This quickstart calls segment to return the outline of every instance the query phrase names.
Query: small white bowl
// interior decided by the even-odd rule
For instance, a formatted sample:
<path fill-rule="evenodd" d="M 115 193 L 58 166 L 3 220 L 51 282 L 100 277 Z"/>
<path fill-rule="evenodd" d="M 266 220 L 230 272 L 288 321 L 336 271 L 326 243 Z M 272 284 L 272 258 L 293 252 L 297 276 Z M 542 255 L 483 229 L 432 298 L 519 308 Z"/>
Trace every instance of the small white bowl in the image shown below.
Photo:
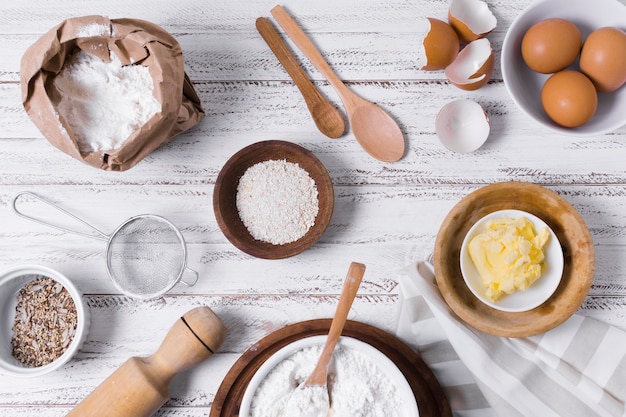
<path fill-rule="evenodd" d="M 34 265 L 25 265 L 9 269 L 0 274 L 0 373 L 16 377 L 37 377 L 54 371 L 60 368 L 70 360 L 80 349 L 86 337 L 89 326 L 89 314 L 83 303 L 81 294 L 72 282 L 62 274 L 50 268 Z M 20 362 L 12 356 L 11 342 L 18 292 L 29 282 L 41 276 L 51 278 L 60 283 L 70 294 L 76 307 L 77 315 L 77 327 L 72 342 L 61 356 L 49 364 L 37 367 L 28 366 Z"/>
<path fill-rule="evenodd" d="M 562 134 L 581 136 L 606 133 L 617 129 L 626 123 L 626 88 L 623 86 L 615 92 L 598 94 L 598 106 L 595 114 L 591 120 L 583 125 L 575 128 L 568 128 L 557 125 L 547 115 L 543 109 L 541 101 L 541 92 L 544 82 L 551 74 L 539 74 L 529 68 L 523 60 L 521 53 L 521 42 L 526 31 L 534 24 L 549 18 L 562 18 L 570 21 L 578 27 L 584 40 L 590 32 L 605 26 L 626 27 L 626 6 L 615 0 L 544 0 L 534 2 L 517 16 L 509 28 L 503 41 L 501 57 L 502 74 L 505 86 L 512 99 L 519 108 L 542 126 Z M 572 68 L 578 69 L 578 59 Z"/>
<path fill-rule="evenodd" d="M 408 382 L 398 367 L 384 354 L 369 344 L 354 338 L 341 336 L 337 345 L 356 350 L 365 354 L 395 385 L 398 398 L 402 400 L 405 406 L 403 417 L 419 417 L 419 412 L 417 402 L 414 394 Z M 239 412 L 239 417 L 249 417 L 253 398 L 259 386 L 264 379 L 279 363 L 288 358 L 298 351 L 310 347 L 323 345 L 327 339 L 324 335 L 303 338 L 289 344 L 280 349 L 264 362 L 259 368 L 251 379 L 243 395 Z"/>
<path fill-rule="evenodd" d="M 448 103 L 441 108 L 436 117 L 435 124 L 436 133 L 441 143 L 449 150 L 463 154 L 472 152 L 480 148 L 485 142 L 489 136 L 490 130 L 489 118 L 481 106 L 473 100 L 467 99 L 459 99 Z"/>
<path fill-rule="evenodd" d="M 490 213 L 479 220 L 470 228 L 461 245 L 460 262 L 461 273 L 466 284 L 472 293 L 482 302 L 497 310 L 512 312 L 521 312 L 533 309 L 544 303 L 554 292 L 560 283 L 563 272 L 564 262 L 563 252 L 556 234 L 543 220 L 529 213 L 519 210 L 501 210 Z M 550 234 L 550 238 L 544 249 L 546 267 L 541 276 L 526 290 L 503 295 L 498 301 L 494 302 L 486 297 L 486 288 L 469 254 L 468 245 L 473 237 L 484 231 L 485 223 L 491 219 L 505 217 L 516 218 L 525 217 L 533 223 L 536 231 L 547 227 Z"/>

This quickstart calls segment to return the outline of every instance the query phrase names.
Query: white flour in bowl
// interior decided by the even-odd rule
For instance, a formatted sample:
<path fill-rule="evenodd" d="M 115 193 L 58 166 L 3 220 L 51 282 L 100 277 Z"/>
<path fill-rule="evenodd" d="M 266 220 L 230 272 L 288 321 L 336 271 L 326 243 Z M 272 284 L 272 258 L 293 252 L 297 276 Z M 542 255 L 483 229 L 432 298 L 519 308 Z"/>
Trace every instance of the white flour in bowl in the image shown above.
<path fill-rule="evenodd" d="M 333 354 L 333 359 L 329 368 L 328 386 L 331 406 L 329 417 L 397 417 L 404 416 L 404 402 L 398 397 L 396 387 L 386 374 L 361 351 L 338 345 Z M 292 394 L 314 369 L 322 349 L 321 344 L 299 350 L 272 369 L 258 387 L 251 403 L 250 417 L 292 417 L 286 407 Z M 300 404 L 300 409 L 307 410 L 307 404 Z"/>
<path fill-rule="evenodd" d="M 318 193 L 315 181 L 309 176 L 308 172 L 295 163 L 284 160 L 268 160 L 256 164 L 248 168 L 240 178 L 237 190 L 236 205 L 240 218 L 250 233 L 255 239 L 277 245 L 293 242 L 303 237 L 314 224 L 319 208 Z"/>
<path fill-rule="evenodd" d="M 123 66 L 114 53 L 111 54 L 111 62 L 106 62 L 98 57 L 83 51 L 79 50 L 65 63 L 60 73 L 54 78 L 53 83 L 59 93 L 59 98 L 55 103 L 59 115 L 63 117 L 69 128 L 73 133 L 81 152 L 108 151 L 116 149 L 134 132 L 140 128 L 154 115 L 161 110 L 161 104 L 153 97 L 154 83 L 147 67 L 140 65 L 131 65 Z M 94 28 L 100 31 L 104 28 Z"/>

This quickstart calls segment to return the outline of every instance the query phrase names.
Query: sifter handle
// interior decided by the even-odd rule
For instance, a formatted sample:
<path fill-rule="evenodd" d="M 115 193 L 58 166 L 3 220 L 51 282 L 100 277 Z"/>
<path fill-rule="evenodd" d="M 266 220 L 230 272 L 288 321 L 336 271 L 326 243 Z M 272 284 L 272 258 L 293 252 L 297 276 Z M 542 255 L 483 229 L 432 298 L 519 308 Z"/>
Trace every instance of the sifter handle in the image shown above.
<path fill-rule="evenodd" d="M 109 236 L 95 227 L 75 215 L 60 207 L 51 201 L 32 192 L 24 191 L 17 194 L 12 201 L 12 209 L 17 215 L 37 223 L 65 232 L 67 232 L 83 236 L 103 240 L 108 240 Z M 26 196 L 44 203 L 62 213 L 73 220 L 82 224 L 92 230 L 95 233 L 87 233 L 77 230 L 65 227 L 24 213 L 18 207 L 18 202 L 22 196 Z"/>

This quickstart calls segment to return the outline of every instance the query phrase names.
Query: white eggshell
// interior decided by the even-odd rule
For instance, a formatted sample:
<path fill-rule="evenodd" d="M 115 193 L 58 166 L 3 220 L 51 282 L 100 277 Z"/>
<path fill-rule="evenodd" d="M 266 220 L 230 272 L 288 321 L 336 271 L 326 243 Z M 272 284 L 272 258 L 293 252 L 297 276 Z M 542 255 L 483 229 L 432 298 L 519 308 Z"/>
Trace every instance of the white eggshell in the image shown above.
<path fill-rule="evenodd" d="M 490 126 L 488 117 L 481 106 L 473 100 L 465 99 L 460 99 L 451 102 L 442 107 L 436 116 L 435 125 L 436 134 L 443 145 L 448 149 L 460 153 L 467 153 L 475 151 L 483 145 L 489 136 L 490 130 Z"/>
<path fill-rule="evenodd" d="M 483 37 L 492 31 L 497 26 L 497 19 L 489 9 L 488 4 L 481 0 L 452 0 L 450 4 L 448 16 L 451 25 L 457 32 L 462 41 L 469 42 Z"/>
<path fill-rule="evenodd" d="M 482 38 L 471 42 L 464 47 L 457 56 L 455 60 L 445 69 L 445 74 L 449 81 L 456 86 L 464 90 L 474 90 L 479 88 L 486 84 L 491 77 L 494 69 L 494 56 L 492 47 L 490 41 L 486 38 Z"/>

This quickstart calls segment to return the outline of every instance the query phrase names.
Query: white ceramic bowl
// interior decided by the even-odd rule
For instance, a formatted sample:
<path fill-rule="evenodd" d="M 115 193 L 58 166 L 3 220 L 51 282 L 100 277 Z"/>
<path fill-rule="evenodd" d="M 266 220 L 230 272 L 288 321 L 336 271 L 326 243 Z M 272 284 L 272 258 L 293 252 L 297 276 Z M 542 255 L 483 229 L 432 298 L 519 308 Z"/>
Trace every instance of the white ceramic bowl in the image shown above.
<path fill-rule="evenodd" d="M 606 133 L 617 129 L 626 123 L 626 85 L 614 92 L 598 94 L 598 108 L 593 118 L 584 125 L 574 128 L 562 127 L 551 121 L 543 109 L 541 102 L 541 89 L 550 74 L 539 74 L 530 69 L 524 62 L 521 55 L 521 41 L 527 30 L 536 23 L 547 18 L 560 18 L 568 20 L 577 25 L 584 40 L 590 32 L 601 27 L 612 26 L 626 29 L 626 6 L 616 0 L 542 0 L 534 2 L 515 19 L 506 33 L 502 48 L 501 58 L 502 74 L 506 88 L 515 104 L 530 117 L 543 126 L 557 132 L 570 135 L 583 136 Z M 578 69 L 578 60 L 572 67 Z"/>
<path fill-rule="evenodd" d="M 83 303 L 81 294 L 72 282 L 62 274 L 50 268 L 34 265 L 24 265 L 7 270 L 0 274 L 0 373 L 17 377 L 37 377 L 51 372 L 58 369 L 68 362 L 78 351 L 82 345 L 87 334 L 89 326 L 89 314 Z M 15 311 L 17 303 L 17 295 L 22 287 L 36 278 L 42 276 L 52 278 L 63 286 L 70 294 L 75 304 L 77 312 L 77 326 L 74 338 L 64 353 L 57 359 L 49 364 L 37 367 L 31 367 L 23 364 L 13 357 L 11 349 L 12 328 L 15 318 Z"/>
<path fill-rule="evenodd" d="M 417 402 L 414 394 L 408 382 L 398 367 L 384 354 L 369 344 L 354 338 L 342 336 L 339 341 L 337 347 L 342 346 L 362 352 L 383 372 L 384 372 L 395 385 L 398 398 L 402 400 L 405 406 L 403 417 L 419 417 L 419 412 Z M 239 414 L 240 417 L 249 417 L 252 400 L 259 386 L 264 379 L 278 364 L 298 351 L 308 347 L 323 345 L 326 340 L 326 335 L 320 335 L 303 338 L 291 343 L 280 349 L 263 363 L 251 379 L 244 393 L 241 403 Z"/>
<path fill-rule="evenodd" d="M 466 284 L 470 290 L 479 300 L 495 309 L 510 312 L 521 312 L 530 310 L 544 303 L 554 292 L 560 283 L 563 272 L 564 262 L 563 252 L 556 234 L 543 220 L 529 213 L 519 210 L 501 210 L 490 213 L 479 220 L 470 228 L 461 245 L 460 262 L 461 273 Z M 544 249 L 546 267 L 541 276 L 526 290 L 503 295 L 498 301 L 494 302 L 486 297 L 486 288 L 469 254 L 468 245 L 473 237 L 485 230 L 485 224 L 489 219 L 508 217 L 516 218 L 527 217 L 533 224 L 536 231 L 545 228 L 549 230 L 550 238 Z"/>

